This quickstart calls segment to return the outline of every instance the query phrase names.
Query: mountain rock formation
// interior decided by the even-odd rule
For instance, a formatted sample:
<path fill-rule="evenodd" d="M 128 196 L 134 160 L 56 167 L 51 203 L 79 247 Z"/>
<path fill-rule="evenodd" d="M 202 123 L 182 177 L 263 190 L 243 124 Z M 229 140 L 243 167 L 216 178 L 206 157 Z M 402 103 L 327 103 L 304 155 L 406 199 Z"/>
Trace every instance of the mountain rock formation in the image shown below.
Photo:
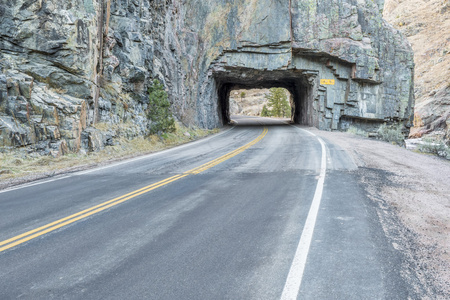
<path fill-rule="evenodd" d="M 431 133 L 445 139 L 450 143 L 450 0 L 409 0 L 405 1 L 393 0 L 386 0 L 384 16 L 393 26 L 403 32 L 410 42 L 415 54 L 415 96 L 416 100 L 415 113 L 415 126 L 411 132 L 411 136 L 418 137 Z"/>
<path fill-rule="evenodd" d="M 269 93 L 269 89 L 251 89 L 249 90 L 232 90 L 230 93 L 229 102 L 229 106 L 230 114 L 235 115 L 260 116 L 263 106 L 268 104 L 266 97 Z M 290 94 L 287 98 L 289 99 Z M 289 93 L 286 91 L 287 95 Z"/>
<path fill-rule="evenodd" d="M 346 129 L 352 123 L 372 131 L 384 122 L 401 122 L 408 127 L 412 121 L 414 100 L 413 91 L 413 54 L 410 46 L 400 32 L 382 20 L 383 0 L 235 0 L 231 1 L 213 0 L 66 0 L 16 0 L 0 3 L 0 147 L 28 146 L 33 150 L 57 155 L 69 151 L 93 151 L 114 142 L 115 136 L 124 135 L 131 137 L 148 134 L 149 123 L 145 113 L 147 106 L 147 89 L 153 77 L 164 83 L 170 98 L 174 115 L 182 122 L 208 128 L 220 126 L 229 121 L 229 94 L 232 89 L 282 87 L 290 90 L 295 122 L 329 130 Z"/>

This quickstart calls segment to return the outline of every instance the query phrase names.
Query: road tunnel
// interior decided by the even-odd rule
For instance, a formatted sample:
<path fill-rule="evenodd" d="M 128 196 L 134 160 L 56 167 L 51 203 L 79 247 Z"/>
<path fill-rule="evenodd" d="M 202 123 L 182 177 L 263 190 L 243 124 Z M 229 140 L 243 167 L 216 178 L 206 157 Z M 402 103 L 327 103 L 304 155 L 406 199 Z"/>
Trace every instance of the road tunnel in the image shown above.
<path fill-rule="evenodd" d="M 230 105 L 229 100 L 231 91 L 238 89 L 266 89 L 276 87 L 286 88 L 290 94 L 290 103 L 292 111 L 291 117 L 292 121 L 298 124 L 309 125 L 313 125 L 314 121 L 312 111 L 312 104 L 314 99 L 312 89 L 313 84 L 308 80 L 308 76 L 302 73 L 293 70 L 287 71 L 265 71 L 239 68 L 225 72 L 219 72 L 215 74 L 215 81 L 217 90 L 218 104 L 218 113 L 221 117 L 223 124 L 227 124 L 230 120 Z"/>
<path fill-rule="evenodd" d="M 251 89 L 279 87 L 287 89 L 291 93 L 290 102 L 292 110 L 291 118 L 294 123 L 318 128 L 324 130 L 345 130 L 352 126 L 360 127 L 369 122 L 368 130 L 376 131 L 379 125 L 387 121 L 398 120 L 403 111 L 408 111 L 406 104 L 409 98 L 409 93 L 405 90 L 405 105 L 394 102 L 393 97 L 396 91 L 393 87 L 387 90 L 392 94 L 386 94 L 386 90 L 381 81 L 358 78 L 357 65 L 325 55 L 299 52 L 292 53 L 281 49 L 265 49 L 268 53 L 246 51 L 242 50 L 235 52 L 227 53 L 213 63 L 208 77 L 200 98 L 201 108 L 199 121 L 203 126 L 211 128 L 227 124 L 230 120 L 230 92 L 234 89 Z M 391 111 L 397 112 L 392 115 Z"/>

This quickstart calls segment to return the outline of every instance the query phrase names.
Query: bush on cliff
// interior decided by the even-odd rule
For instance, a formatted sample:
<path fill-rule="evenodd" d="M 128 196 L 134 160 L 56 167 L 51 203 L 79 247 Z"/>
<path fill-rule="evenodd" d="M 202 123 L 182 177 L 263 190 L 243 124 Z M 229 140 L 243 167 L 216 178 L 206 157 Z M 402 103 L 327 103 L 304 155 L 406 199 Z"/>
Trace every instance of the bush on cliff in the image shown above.
<path fill-rule="evenodd" d="M 175 123 L 174 119 L 170 111 L 170 104 L 168 100 L 168 96 L 165 90 L 163 85 L 155 78 L 149 88 L 149 98 L 148 111 L 147 116 L 150 121 L 149 128 L 151 134 L 163 134 L 169 132 L 173 132 L 176 130 Z"/>
<path fill-rule="evenodd" d="M 378 130 L 378 135 L 381 140 L 385 141 L 402 146 L 404 145 L 404 141 L 405 137 L 402 132 L 402 125 L 400 124 L 396 124 L 390 125 L 390 126 L 385 123 L 385 124 L 381 125 Z"/>

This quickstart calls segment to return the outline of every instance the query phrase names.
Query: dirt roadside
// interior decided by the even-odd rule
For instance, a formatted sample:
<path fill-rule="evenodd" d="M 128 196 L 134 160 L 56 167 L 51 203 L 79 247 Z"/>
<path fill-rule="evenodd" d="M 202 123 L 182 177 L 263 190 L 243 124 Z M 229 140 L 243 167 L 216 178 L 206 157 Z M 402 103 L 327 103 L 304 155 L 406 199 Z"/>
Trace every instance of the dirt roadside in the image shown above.
<path fill-rule="evenodd" d="M 419 295 L 424 295 L 424 299 L 450 299 L 450 162 L 433 156 L 413 152 L 385 142 L 374 140 L 340 132 L 331 132 L 321 131 L 314 128 L 307 128 L 313 133 L 334 144 L 338 145 L 352 157 L 359 168 L 358 173 L 369 197 L 376 203 L 377 211 L 385 233 L 395 248 L 401 251 L 405 256 L 402 275 L 411 282 Z"/>

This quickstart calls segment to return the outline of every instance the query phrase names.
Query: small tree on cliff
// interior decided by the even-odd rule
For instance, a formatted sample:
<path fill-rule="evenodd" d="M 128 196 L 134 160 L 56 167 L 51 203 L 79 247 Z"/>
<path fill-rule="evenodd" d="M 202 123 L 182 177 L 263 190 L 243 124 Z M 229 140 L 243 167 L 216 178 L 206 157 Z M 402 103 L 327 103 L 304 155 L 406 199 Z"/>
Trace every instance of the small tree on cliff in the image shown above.
<path fill-rule="evenodd" d="M 148 111 L 147 116 L 150 121 L 150 134 L 160 134 L 166 132 L 175 132 L 175 122 L 172 115 L 170 111 L 170 104 L 168 100 L 168 96 L 165 90 L 163 85 L 155 78 L 149 88 L 149 100 Z"/>
<path fill-rule="evenodd" d="M 278 117 L 290 117 L 291 111 L 291 109 L 289 103 L 287 99 L 286 90 L 283 88 L 273 88 L 269 89 L 269 94 L 264 97 L 268 100 L 268 107 L 271 108 L 270 113 L 271 116 Z"/>

